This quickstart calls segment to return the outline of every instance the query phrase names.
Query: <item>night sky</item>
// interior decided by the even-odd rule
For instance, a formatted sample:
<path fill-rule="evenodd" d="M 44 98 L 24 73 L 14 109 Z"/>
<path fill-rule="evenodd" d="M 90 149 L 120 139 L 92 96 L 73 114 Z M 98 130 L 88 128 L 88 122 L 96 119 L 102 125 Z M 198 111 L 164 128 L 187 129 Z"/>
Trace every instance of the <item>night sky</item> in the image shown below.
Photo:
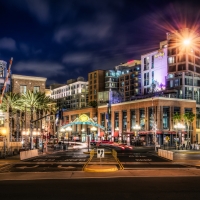
<path fill-rule="evenodd" d="M 10 56 L 14 58 L 12 69 L 13 74 L 31 75 L 49 78 L 46 84 L 59 83 L 66 83 L 66 80 L 80 76 L 87 78 L 87 73 L 96 69 L 111 69 L 115 66 L 121 63 L 136 59 L 140 59 L 140 55 L 158 49 L 160 41 L 165 40 L 166 36 L 166 32 L 176 29 L 186 27 L 199 29 L 200 21 L 200 1 L 181 1 L 152 0 L 83 0 L 0 0 L 0 60 L 10 61 Z"/>

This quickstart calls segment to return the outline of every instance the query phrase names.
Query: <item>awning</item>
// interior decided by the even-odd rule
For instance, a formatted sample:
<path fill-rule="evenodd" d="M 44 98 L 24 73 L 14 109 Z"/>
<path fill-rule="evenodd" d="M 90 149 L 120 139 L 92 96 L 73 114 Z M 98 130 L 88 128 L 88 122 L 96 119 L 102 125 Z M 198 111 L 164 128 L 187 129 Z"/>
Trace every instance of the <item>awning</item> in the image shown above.
<path fill-rule="evenodd" d="M 136 133 L 133 132 L 123 132 L 123 134 L 131 134 L 129 135 L 134 134 Z"/>

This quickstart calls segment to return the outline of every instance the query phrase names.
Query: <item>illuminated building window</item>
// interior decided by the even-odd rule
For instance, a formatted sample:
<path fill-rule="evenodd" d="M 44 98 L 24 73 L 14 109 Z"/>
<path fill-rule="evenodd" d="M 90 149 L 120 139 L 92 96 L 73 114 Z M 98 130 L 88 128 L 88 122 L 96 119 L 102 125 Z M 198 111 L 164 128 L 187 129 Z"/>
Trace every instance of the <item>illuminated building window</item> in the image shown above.
<path fill-rule="evenodd" d="M 122 126 L 123 130 L 126 130 L 127 126 L 127 113 L 128 112 L 124 111 L 122 113 Z"/>
<path fill-rule="evenodd" d="M 24 93 L 25 94 L 27 90 L 27 86 L 25 85 L 20 85 L 20 93 Z"/>
<path fill-rule="evenodd" d="M 145 112 L 144 108 L 142 109 L 140 109 L 139 112 L 139 121 L 140 119 L 139 124 L 140 124 L 141 130 L 145 130 Z"/>
<path fill-rule="evenodd" d="M 151 67 L 153 70 L 154 66 L 154 56 L 152 56 L 152 63 Z"/>
<path fill-rule="evenodd" d="M 169 129 L 169 116 L 170 118 L 169 111 L 169 107 L 163 107 L 163 129 Z"/>
<path fill-rule="evenodd" d="M 136 123 L 136 117 L 135 110 L 131 110 L 131 120 L 130 118 L 131 123 L 131 127 L 132 129 L 134 125 L 135 127 Z"/>
<path fill-rule="evenodd" d="M 169 57 L 168 60 L 169 65 L 170 64 L 175 63 L 175 57 Z"/>
<path fill-rule="evenodd" d="M 35 93 L 39 92 L 40 91 L 40 87 L 38 86 L 34 86 L 33 91 Z"/>
<path fill-rule="evenodd" d="M 114 128 L 119 127 L 119 113 L 117 112 L 116 111 L 114 116 L 115 120 L 115 123 Z"/>
<path fill-rule="evenodd" d="M 144 71 L 147 70 L 149 70 L 149 57 L 145 57 L 147 58 L 144 58 Z"/>

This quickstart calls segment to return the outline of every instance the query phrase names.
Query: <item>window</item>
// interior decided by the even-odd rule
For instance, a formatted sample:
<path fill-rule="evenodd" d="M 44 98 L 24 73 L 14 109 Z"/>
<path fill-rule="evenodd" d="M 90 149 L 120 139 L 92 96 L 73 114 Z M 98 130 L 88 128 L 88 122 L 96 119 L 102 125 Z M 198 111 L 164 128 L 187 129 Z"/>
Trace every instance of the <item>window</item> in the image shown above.
<path fill-rule="evenodd" d="M 94 78 L 96 78 L 96 73 L 94 73 Z"/>
<path fill-rule="evenodd" d="M 144 86 L 150 85 L 149 84 L 149 73 L 144 73 Z"/>
<path fill-rule="evenodd" d="M 140 119 L 139 124 L 140 124 L 141 130 L 145 130 L 145 109 L 140 109 L 139 112 L 139 121 Z"/>
<path fill-rule="evenodd" d="M 154 71 L 152 71 L 152 82 L 154 82 Z"/>
<path fill-rule="evenodd" d="M 0 67 L 0 77 L 4 77 L 4 71 L 3 67 Z"/>
<path fill-rule="evenodd" d="M 152 56 L 152 63 L 151 67 L 153 70 L 154 66 L 154 56 Z"/>
<path fill-rule="evenodd" d="M 169 65 L 170 64 L 175 63 L 175 57 L 169 57 L 168 60 Z"/>
<path fill-rule="evenodd" d="M 116 111 L 114 115 L 116 116 L 114 116 L 115 120 L 115 122 L 113 123 L 115 123 L 114 127 L 117 128 L 118 127 L 119 129 L 119 113 L 117 112 Z"/>
<path fill-rule="evenodd" d="M 163 107 L 163 129 L 169 129 L 169 115 L 170 117 L 169 112 L 169 107 Z"/>
<path fill-rule="evenodd" d="M 131 127 L 132 129 L 134 125 L 135 127 L 136 123 L 136 117 L 135 110 L 131 110 Z"/>
<path fill-rule="evenodd" d="M 123 130 L 126 130 L 127 126 L 127 113 L 128 112 L 124 111 L 122 113 L 122 126 Z"/>
<path fill-rule="evenodd" d="M 105 126 L 105 113 L 101 113 L 100 117 L 101 116 L 100 118 L 101 120 L 101 125 L 104 126 Z"/>
<path fill-rule="evenodd" d="M 149 70 L 149 57 L 145 57 L 147 58 L 144 58 L 144 70 Z"/>
<path fill-rule="evenodd" d="M 155 113 L 154 112 L 154 108 L 152 107 L 150 107 L 148 108 L 149 112 L 149 130 L 153 130 L 154 126 L 155 121 L 154 123 L 154 117 Z"/>
<path fill-rule="evenodd" d="M 40 87 L 38 86 L 34 86 L 33 92 L 36 93 L 40 91 Z"/>
<path fill-rule="evenodd" d="M 20 93 L 24 93 L 25 94 L 27 90 L 27 86 L 25 85 L 20 85 Z"/>

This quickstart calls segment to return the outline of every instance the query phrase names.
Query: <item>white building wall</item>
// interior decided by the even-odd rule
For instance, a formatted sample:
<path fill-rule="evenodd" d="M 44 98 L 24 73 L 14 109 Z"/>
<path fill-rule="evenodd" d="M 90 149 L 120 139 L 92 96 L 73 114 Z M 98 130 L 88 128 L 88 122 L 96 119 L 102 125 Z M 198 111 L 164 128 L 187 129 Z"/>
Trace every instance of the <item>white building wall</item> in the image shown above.
<path fill-rule="evenodd" d="M 51 93 L 51 98 L 56 99 L 62 98 L 68 96 L 75 94 L 79 94 L 82 93 L 82 89 L 88 87 L 88 82 L 78 81 L 76 82 L 75 82 L 71 84 L 63 86 L 60 87 L 52 90 Z M 78 89 L 77 87 L 78 84 Z M 82 86 L 83 84 L 83 88 Z M 85 90 L 86 92 L 86 89 Z"/>
<path fill-rule="evenodd" d="M 153 81 L 152 72 L 154 72 L 154 81 L 156 81 L 160 87 L 162 83 L 163 87 L 165 87 L 166 83 L 165 78 L 166 80 L 167 72 L 167 48 L 162 48 L 164 49 L 157 50 L 141 56 L 141 86 L 142 94 L 144 94 L 145 88 L 149 88 L 151 85 Z M 144 70 L 144 58 L 146 58 L 149 57 L 149 68 L 148 70 Z M 145 73 L 149 73 L 149 84 L 145 86 L 144 81 L 145 81 L 144 79 Z M 154 56 L 154 66 L 152 69 L 152 60 Z"/>

